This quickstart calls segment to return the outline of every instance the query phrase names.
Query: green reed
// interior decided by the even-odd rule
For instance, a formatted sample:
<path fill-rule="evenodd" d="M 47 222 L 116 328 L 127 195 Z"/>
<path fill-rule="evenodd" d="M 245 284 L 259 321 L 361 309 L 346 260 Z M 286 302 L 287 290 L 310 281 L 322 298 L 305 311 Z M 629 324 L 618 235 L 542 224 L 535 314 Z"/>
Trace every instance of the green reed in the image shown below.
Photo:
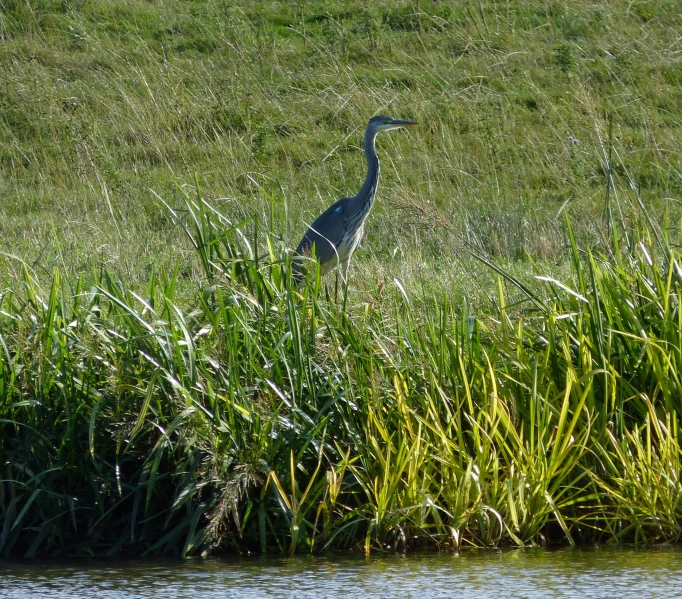
<path fill-rule="evenodd" d="M 580 250 L 572 240 L 573 276 L 569 282 L 538 276 L 542 289 L 523 307 L 510 308 L 500 281 L 496 313 L 482 319 L 444 300 L 428 309 L 414 309 L 404 291 L 374 305 L 337 297 L 315 275 L 299 290 L 291 282 L 289 256 L 274 228 L 263 230 L 250 221 L 234 225 L 198 194 L 185 197 L 183 210 L 167 208 L 186 234 L 203 268 L 203 279 L 190 302 L 177 296 L 177 272 L 159 272 L 143 290 L 131 290 L 104 270 L 92 287 L 67 290 L 56 268 L 48 290 L 24 267 L 23 280 L 0 294 L 0 554 L 6 557 L 60 554 L 207 554 L 224 551 L 295 552 L 340 548 L 366 551 L 560 543 L 677 541 L 680 535 L 679 363 L 682 346 L 678 253 L 663 246 L 656 251 L 646 238 L 617 261 Z"/>

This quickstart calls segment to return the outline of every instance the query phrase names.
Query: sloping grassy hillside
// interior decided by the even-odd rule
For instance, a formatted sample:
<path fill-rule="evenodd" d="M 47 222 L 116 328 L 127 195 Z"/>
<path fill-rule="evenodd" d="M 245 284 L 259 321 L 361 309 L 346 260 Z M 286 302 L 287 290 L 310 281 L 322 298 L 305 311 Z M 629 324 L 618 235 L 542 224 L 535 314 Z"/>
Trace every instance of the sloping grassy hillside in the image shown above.
<path fill-rule="evenodd" d="M 605 153 L 611 152 L 618 193 L 611 198 L 613 215 L 627 228 L 641 219 L 633 187 L 656 218 L 668 204 L 675 213 L 682 183 L 679 134 L 682 94 L 679 33 L 682 23 L 678 2 L 523 2 L 322 2 L 42 1 L 4 0 L 0 14 L 0 166 L 0 243 L 3 250 L 22 257 L 44 274 L 59 265 L 67 279 L 103 264 L 133 282 L 145 282 L 151 269 L 181 261 L 181 275 L 192 276 L 185 245 L 155 199 L 156 192 L 172 204 L 179 197 L 175 186 L 192 184 L 196 173 L 206 195 L 230 216 L 270 215 L 270 193 L 277 212 L 288 217 L 283 237 L 294 248 L 307 223 L 336 198 L 356 193 L 363 178 L 362 131 L 369 117 L 378 112 L 421 121 L 421 128 L 380 137 L 379 150 L 384 160 L 379 198 L 354 268 L 353 289 L 370 289 L 397 276 L 411 289 L 427 284 L 451 294 L 481 297 L 460 254 L 461 236 L 524 273 L 524 255 L 551 265 L 563 260 L 566 239 L 559 211 L 567 208 L 579 239 L 599 245 L 605 233 Z M 612 151 L 609 147 L 608 118 L 613 118 Z M 484 289 L 492 281 L 479 272 Z"/>

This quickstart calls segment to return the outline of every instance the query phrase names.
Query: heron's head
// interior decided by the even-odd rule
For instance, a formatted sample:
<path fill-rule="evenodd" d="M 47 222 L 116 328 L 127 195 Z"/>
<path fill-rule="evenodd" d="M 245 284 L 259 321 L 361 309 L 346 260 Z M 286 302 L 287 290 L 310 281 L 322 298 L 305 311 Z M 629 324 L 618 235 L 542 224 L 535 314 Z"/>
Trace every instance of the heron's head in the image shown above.
<path fill-rule="evenodd" d="M 381 131 L 387 131 L 393 129 L 417 125 L 418 123 L 412 121 L 393 119 L 393 118 L 381 115 L 378 115 L 371 118 L 368 125 L 368 129 L 374 133 L 377 133 Z"/>

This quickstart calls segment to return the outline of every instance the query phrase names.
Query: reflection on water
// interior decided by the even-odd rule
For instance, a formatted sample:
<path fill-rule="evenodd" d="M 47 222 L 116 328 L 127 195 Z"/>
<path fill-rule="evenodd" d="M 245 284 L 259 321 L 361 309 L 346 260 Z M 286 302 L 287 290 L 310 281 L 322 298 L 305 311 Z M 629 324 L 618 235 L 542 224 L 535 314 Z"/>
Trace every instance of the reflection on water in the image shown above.
<path fill-rule="evenodd" d="M 257 558 L 168 561 L 129 561 L 49 563 L 0 563 L 0 597 L 25 598 L 85 598 L 89 599 L 156 598 L 265 598 L 318 599 L 458 598 L 465 599 L 506 598 L 670 598 L 682 593 L 682 550 L 678 548 L 628 549 L 471 551 L 460 554 L 423 554 L 405 557 L 395 556 L 364 557 L 340 556 L 277 558 Z"/>

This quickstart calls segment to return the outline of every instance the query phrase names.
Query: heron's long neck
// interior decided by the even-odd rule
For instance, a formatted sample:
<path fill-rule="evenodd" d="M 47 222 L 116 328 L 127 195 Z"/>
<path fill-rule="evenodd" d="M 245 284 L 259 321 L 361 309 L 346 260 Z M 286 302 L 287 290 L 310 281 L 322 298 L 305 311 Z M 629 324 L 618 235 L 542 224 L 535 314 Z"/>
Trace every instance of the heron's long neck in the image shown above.
<path fill-rule="evenodd" d="M 367 130 L 365 134 L 364 145 L 364 150 L 368 167 L 367 175 L 364 183 L 360 191 L 356 197 L 363 211 L 369 212 L 374 200 L 378 183 L 380 169 L 378 156 L 375 149 L 375 141 L 376 133 Z"/>

